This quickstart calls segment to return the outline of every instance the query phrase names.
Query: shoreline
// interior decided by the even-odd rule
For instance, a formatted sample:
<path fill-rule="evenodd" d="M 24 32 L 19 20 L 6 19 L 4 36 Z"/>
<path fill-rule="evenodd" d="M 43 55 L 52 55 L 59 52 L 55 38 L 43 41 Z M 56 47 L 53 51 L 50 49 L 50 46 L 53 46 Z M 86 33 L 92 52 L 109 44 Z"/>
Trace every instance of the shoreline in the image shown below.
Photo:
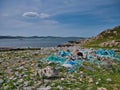
<path fill-rule="evenodd" d="M 119 84 L 120 79 L 118 78 L 114 78 L 113 76 L 119 77 L 119 73 L 120 73 L 118 69 L 120 68 L 120 62 L 114 61 L 110 59 L 110 63 L 104 62 L 101 64 L 95 64 L 87 60 L 83 62 L 80 62 L 84 60 L 75 60 L 73 64 L 76 62 L 76 65 L 78 65 L 78 67 L 73 68 L 74 72 L 70 71 L 69 68 L 65 67 L 66 66 L 66 64 L 61 65 L 57 63 L 54 63 L 46 59 L 56 59 L 58 53 L 60 51 L 65 50 L 65 51 L 69 49 L 71 53 L 75 51 L 73 50 L 79 49 L 83 49 L 79 46 L 72 46 L 68 47 L 53 47 L 29 48 L 2 48 L 2 52 L 0 49 L 0 69 L 1 67 L 0 75 L 1 79 L 0 80 L 0 89 L 5 90 L 9 89 L 14 90 L 22 89 L 25 90 L 38 90 L 36 89 L 42 90 L 43 88 L 46 90 L 67 90 L 68 86 L 69 87 L 73 90 L 83 90 L 94 86 L 95 84 L 95 90 L 98 90 L 98 88 L 102 88 L 103 83 L 105 85 L 107 85 L 103 88 L 109 89 L 109 87 L 112 88 L 120 88 L 116 86 L 111 86 L 111 82 L 114 85 Z M 59 58 L 56 60 L 63 60 L 63 58 Z M 51 57 L 51 55 L 52 55 L 56 56 L 56 57 Z M 83 85 L 87 85 L 86 87 L 83 87 Z M 67 65 L 68 66 L 73 66 L 71 65 Z M 112 73 L 112 77 L 111 74 L 108 73 Z M 89 85 L 90 83 L 91 85 L 90 87 Z M 42 72 L 45 71 L 46 73 Z M 83 48 L 86 49 L 88 48 Z M 104 82 L 101 81 L 103 80 Z M 46 89 L 49 88 L 51 89 Z M 63 89 L 58 89 L 61 88 Z"/>
<path fill-rule="evenodd" d="M 0 51 L 15 51 L 28 50 L 41 50 L 41 48 L 14 48 L 4 47 L 0 47 Z"/>

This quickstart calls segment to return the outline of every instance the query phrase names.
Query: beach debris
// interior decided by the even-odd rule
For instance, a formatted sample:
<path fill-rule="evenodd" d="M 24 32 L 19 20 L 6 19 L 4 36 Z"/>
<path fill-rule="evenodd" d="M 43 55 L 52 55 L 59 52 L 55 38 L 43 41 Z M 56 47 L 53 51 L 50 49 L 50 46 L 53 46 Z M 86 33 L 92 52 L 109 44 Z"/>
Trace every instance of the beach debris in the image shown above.
<path fill-rule="evenodd" d="M 59 74 L 58 70 L 57 70 L 50 66 L 47 66 L 47 67 L 39 70 L 38 72 L 41 76 L 49 78 L 50 77 L 54 77 L 58 75 Z"/>
<path fill-rule="evenodd" d="M 100 65 L 104 66 L 105 69 L 111 70 L 112 68 L 112 63 L 116 61 L 119 61 L 120 60 L 120 56 L 119 56 L 112 50 L 99 49 L 97 50 L 91 48 L 89 49 L 78 49 L 74 50 L 70 49 L 71 50 L 67 49 L 65 51 L 65 49 L 58 52 L 58 56 L 57 54 L 51 55 L 46 58 L 42 59 L 45 60 L 46 60 L 50 62 L 59 63 L 60 65 L 65 67 L 69 69 L 71 68 L 71 70 L 68 70 L 73 72 L 75 71 L 74 68 L 80 68 L 81 66 L 88 70 L 92 71 L 96 70 L 90 66 L 83 66 L 83 62 L 91 62 L 89 63 L 94 64 L 98 66 L 99 69 L 102 66 Z"/>
<path fill-rule="evenodd" d="M 70 64 L 64 64 L 61 66 L 67 67 L 65 68 L 70 68 L 74 67 Z"/>
<path fill-rule="evenodd" d="M 60 51 L 64 51 L 63 50 L 66 52 L 68 48 L 64 47 L 66 48 L 61 49 L 57 48 L 53 49 L 55 51 L 49 51 L 50 49 L 41 49 L 44 51 L 33 51 L 29 50 L 25 51 L 17 51 L 1 52 L 0 56 L 0 60 L 3 60 L 0 64 L 0 89 L 3 90 L 17 90 L 21 89 L 28 90 L 55 90 L 59 89 L 62 90 L 67 90 L 69 86 L 69 90 L 78 90 L 86 90 L 89 88 L 91 88 L 95 90 L 109 90 L 109 88 L 119 90 L 119 86 L 118 82 L 120 81 L 118 77 L 117 80 L 111 75 L 116 75 L 114 76 L 119 77 L 119 59 L 118 61 L 119 56 L 115 53 L 109 57 L 108 53 L 105 55 L 101 55 L 96 53 L 97 50 L 93 49 L 86 49 L 80 48 L 80 49 L 75 47 L 73 48 L 69 47 L 70 54 L 69 55 L 61 56 L 57 53 Z M 78 59 L 74 52 L 77 49 L 83 53 L 83 57 Z M 49 89 L 48 85 L 49 86 L 51 87 Z M 43 52 L 42 54 L 40 53 Z M 56 54 L 53 53 L 55 52 Z"/>

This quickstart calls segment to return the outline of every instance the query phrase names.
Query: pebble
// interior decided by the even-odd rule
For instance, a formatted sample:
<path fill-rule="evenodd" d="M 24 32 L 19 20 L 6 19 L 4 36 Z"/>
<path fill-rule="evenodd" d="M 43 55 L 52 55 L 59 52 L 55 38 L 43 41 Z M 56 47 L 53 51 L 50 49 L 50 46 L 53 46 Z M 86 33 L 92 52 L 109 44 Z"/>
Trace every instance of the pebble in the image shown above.
<path fill-rule="evenodd" d="M 2 61 L 0 58 L 0 63 L 1 65 Z"/>
<path fill-rule="evenodd" d="M 97 85 L 100 83 L 98 82 L 94 83 Z"/>
<path fill-rule="evenodd" d="M 80 71 L 80 74 L 83 74 L 83 71 Z"/>
<path fill-rule="evenodd" d="M 0 84 L 1 84 L 5 81 L 3 79 L 0 79 Z"/>
<path fill-rule="evenodd" d="M 36 89 L 39 90 L 51 90 L 51 87 L 49 86 L 46 87 L 44 86 L 41 87 Z"/>
<path fill-rule="evenodd" d="M 15 75 L 18 76 L 19 76 L 19 72 L 15 72 Z"/>
<path fill-rule="evenodd" d="M 61 81 L 65 80 L 63 79 L 65 78 L 61 78 Z"/>
<path fill-rule="evenodd" d="M 107 89 L 103 87 L 99 87 L 99 88 L 96 89 L 98 90 L 107 90 Z"/>
<path fill-rule="evenodd" d="M 63 90 L 63 87 L 59 85 L 56 87 L 60 90 Z"/>
<path fill-rule="evenodd" d="M 111 78 L 107 78 L 106 80 L 107 82 L 111 82 L 113 80 Z"/>
<path fill-rule="evenodd" d="M 21 79 L 18 81 L 19 83 L 23 82 L 23 79 Z"/>
<path fill-rule="evenodd" d="M 23 87 L 24 90 L 32 90 L 32 87 Z"/>
<path fill-rule="evenodd" d="M 29 84 L 29 82 L 27 80 L 25 83 L 24 81 L 24 86 L 28 86 Z"/>
<path fill-rule="evenodd" d="M 93 78 L 89 78 L 88 82 L 91 83 L 93 82 Z"/>
<path fill-rule="evenodd" d="M 100 81 L 101 81 L 101 78 L 97 79 Z"/>
<path fill-rule="evenodd" d="M 20 70 L 23 70 L 25 68 L 22 66 L 16 69 Z"/>
<path fill-rule="evenodd" d="M 82 82 L 83 81 L 82 78 L 78 79 Z"/>

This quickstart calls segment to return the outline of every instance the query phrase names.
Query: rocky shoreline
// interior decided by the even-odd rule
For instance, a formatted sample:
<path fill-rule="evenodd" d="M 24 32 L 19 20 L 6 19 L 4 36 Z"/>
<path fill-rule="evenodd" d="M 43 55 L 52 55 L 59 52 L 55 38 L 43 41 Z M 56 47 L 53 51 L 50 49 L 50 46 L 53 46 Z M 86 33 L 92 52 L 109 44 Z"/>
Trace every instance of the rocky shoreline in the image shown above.
<path fill-rule="evenodd" d="M 105 68 L 110 66 L 105 65 L 105 67 L 100 65 L 95 65 L 88 62 L 84 62 L 82 67 L 80 68 L 76 68 L 76 70 L 74 73 L 68 72 L 68 69 L 64 67 L 62 67 L 58 64 L 50 62 L 45 61 L 41 61 L 41 59 L 48 57 L 50 55 L 56 55 L 56 53 L 60 50 L 65 50 L 69 49 L 70 50 L 74 50 L 80 48 L 80 46 L 74 46 L 70 47 L 56 47 L 46 48 L 26 49 L 18 49 L 4 50 L 0 52 L 0 89 L 3 90 L 94 90 L 119 90 L 120 86 L 120 81 L 119 77 L 120 73 L 120 62 L 112 62 L 110 68 Z"/>
<path fill-rule="evenodd" d="M 120 27 L 116 27 L 115 29 L 109 30 L 104 31 L 96 36 L 96 37 L 74 41 L 67 41 L 69 42 L 62 45 L 58 45 L 58 47 L 40 48 L 11 48 L 1 47 L 0 50 L 0 90 L 120 90 L 120 56 L 116 54 L 119 53 L 120 55 L 120 48 L 119 50 L 120 44 L 119 38 L 120 34 L 119 29 Z M 105 49 L 107 50 L 101 49 L 99 50 L 91 48 L 83 48 L 84 44 L 92 45 L 96 47 L 100 47 L 102 48 L 107 47 L 111 48 L 111 50 Z M 77 51 L 77 50 L 82 52 L 79 53 L 80 57 L 76 57 L 76 56 L 77 55 L 72 52 Z M 107 38 L 105 37 L 110 36 Z M 96 42 L 99 41 L 101 42 Z M 71 53 L 70 55 L 68 54 Z"/>

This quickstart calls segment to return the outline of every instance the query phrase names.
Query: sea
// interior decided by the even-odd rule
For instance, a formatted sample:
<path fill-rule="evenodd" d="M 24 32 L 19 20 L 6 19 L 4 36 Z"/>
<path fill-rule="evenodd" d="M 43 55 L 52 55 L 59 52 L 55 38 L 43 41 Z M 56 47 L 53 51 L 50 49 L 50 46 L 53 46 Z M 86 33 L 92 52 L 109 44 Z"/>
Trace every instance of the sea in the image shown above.
<path fill-rule="evenodd" d="M 5 47 L 10 48 L 33 48 L 48 47 L 55 47 L 59 45 L 61 45 L 69 41 L 75 41 L 83 38 L 75 37 L 56 37 L 58 38 L 54 37 L 50 38 L 52 37 L 44 37 L 42 38 L 14 38 L 0 39 L 0 48 L 7 48 Z"/>

